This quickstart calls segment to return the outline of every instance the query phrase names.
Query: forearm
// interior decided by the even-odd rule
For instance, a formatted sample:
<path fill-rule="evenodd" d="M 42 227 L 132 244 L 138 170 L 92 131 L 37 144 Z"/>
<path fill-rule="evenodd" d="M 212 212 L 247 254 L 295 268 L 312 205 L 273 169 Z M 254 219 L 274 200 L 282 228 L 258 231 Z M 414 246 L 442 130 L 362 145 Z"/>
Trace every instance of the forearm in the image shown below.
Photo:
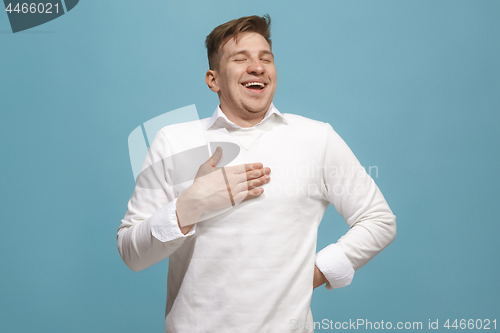
<path fill-rule="evenodd" d="M 172 246 L 168 243 L 162 243 L 152 236 L 149 230 L 148 221 L 143 222 L 127 228 L 120 229 L 117 236 L 118 249 L 123 260 L 128 267 L 135 271 L 139 271 L 149 267 L 158 262 L 166 258 L 175 251 L 176 247 Z"/>
<path fill-rule="evenodd" d="M 117 237 L 118 249 L 123 260 L 131 270 L 138 271 L 147 268 L 171 255 L 175 250 L 181 246 L 185 238 L 190 236 L 195 233 L 195 228 L 189 225 L 189 229 L 185 234 L 179 230 L 175 209 L 175 200 L 158 210 L 147 219 L 130 223 L 124 222 L 118 232 Z"/>
<path fill-rule="evenodd" d="M 346 234 L 339 239 L 336 245 L 340 247 L 343 251 L 356 270 L 363 266 L 391 243 L 394 239 L 396 235 L 396 217 L 391 213 L 387 213 L 376 218 L 357 222 Z"/>

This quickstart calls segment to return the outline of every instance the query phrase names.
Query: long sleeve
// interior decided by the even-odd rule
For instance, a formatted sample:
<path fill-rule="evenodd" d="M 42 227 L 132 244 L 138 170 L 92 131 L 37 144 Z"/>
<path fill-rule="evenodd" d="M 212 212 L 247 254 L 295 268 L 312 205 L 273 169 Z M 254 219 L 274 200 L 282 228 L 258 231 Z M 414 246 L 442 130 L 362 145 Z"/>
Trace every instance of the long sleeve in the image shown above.
<path fill-rule="evenodd" d="M 164 163 L 169 151 L 168 143 L 164 134 L 160 130 L 152 143 L 131 198 L 128 203 L 127 211 L 117 232 L 117 242 L 119 253 L 128 267 L 135 271 L 140 271 L 166 258 L 182 245 L 185 239 L 195 233 L 196 225 L 185 235 L 180 231 L 176 215 L 176 197 L 166 167 Z"/>
<path fill-rule="evenodd" d="M 333 204 L 339 214 L 343 216 L 350 229 L 345 235 L 341 237 L 333 247 L 329 246 L 317 253 L 317 266 L 322 271 L 329 282 L 326 289 L 332 289 L 336 281 L 331 281 L 336 265 L 342 265 L 345 273 L 336 276 L 341 280 L 345 279 L 348 272 L 339 250 L 343 252 L 355 271 L 358 270 L 392 242 L 396 235 L 396 219 L 379 189 L 373 180 L 366 172 L 348 146 L 333 129 L 330 125 L 326 123 L 327 131 L 323 169 L 323 194 L 326 200 Z M 334 264 L 333 259 L 337 258 L 340 263 Z"/>

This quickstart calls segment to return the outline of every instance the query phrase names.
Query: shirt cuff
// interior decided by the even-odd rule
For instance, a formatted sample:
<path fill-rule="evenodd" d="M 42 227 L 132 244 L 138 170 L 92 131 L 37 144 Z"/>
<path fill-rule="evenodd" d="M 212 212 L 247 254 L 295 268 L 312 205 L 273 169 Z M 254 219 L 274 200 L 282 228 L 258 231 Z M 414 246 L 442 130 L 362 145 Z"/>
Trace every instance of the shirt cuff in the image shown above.
<path fill-rule="evenodd" d="M 151 231 L 153 236 L 162 242 L 168 242 L 176 239 L 185 238 L 194 234 L 196 228 L 196 224 L 192 226 L 191 230 L 185 235 L 181 231 L 179 226 L 177 217 L 176 212 L 176 206 L 177 198 L 172 201 L 166 205 L 161 208 L 151 216 L 150 221 Z"/>
<path fill-rule="evenodd" d="M 331 244 L 316 254 L 316 265 L 328 281 L 326 285 L 326 289 L 331 290 L 331 289 L 345 287 L 351 283 L 355 271 L 351 263 L 343 251 L 335 244 Z"/>

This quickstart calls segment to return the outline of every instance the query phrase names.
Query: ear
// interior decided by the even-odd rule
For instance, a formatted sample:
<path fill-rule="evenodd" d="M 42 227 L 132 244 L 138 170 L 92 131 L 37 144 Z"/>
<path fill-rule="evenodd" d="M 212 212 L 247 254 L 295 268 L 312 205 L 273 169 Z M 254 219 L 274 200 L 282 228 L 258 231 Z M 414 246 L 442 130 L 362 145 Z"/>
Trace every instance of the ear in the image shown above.
<path fill-rule="evenodd" d="M 206 83 L 210 89 L 214 92 L 218 93 L 220 89 L 217 82 L 217 72 L 214 70 L 208 70 L 205 78 Z"/>

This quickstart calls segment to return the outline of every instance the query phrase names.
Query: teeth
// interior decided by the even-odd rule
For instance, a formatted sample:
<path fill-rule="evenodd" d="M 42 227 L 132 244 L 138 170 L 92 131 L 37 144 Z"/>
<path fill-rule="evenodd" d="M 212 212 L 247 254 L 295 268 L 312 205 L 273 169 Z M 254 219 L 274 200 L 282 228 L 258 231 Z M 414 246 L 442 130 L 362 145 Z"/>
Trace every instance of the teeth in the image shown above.
<path fill-rule="evenodd" d="M 248 87 L 254 85 L 258 85 L 264 88 L 265 87 L 264 83 L 258 82 L 250 82 L 246 84 L 245 83 L 245 87 Z"/>

